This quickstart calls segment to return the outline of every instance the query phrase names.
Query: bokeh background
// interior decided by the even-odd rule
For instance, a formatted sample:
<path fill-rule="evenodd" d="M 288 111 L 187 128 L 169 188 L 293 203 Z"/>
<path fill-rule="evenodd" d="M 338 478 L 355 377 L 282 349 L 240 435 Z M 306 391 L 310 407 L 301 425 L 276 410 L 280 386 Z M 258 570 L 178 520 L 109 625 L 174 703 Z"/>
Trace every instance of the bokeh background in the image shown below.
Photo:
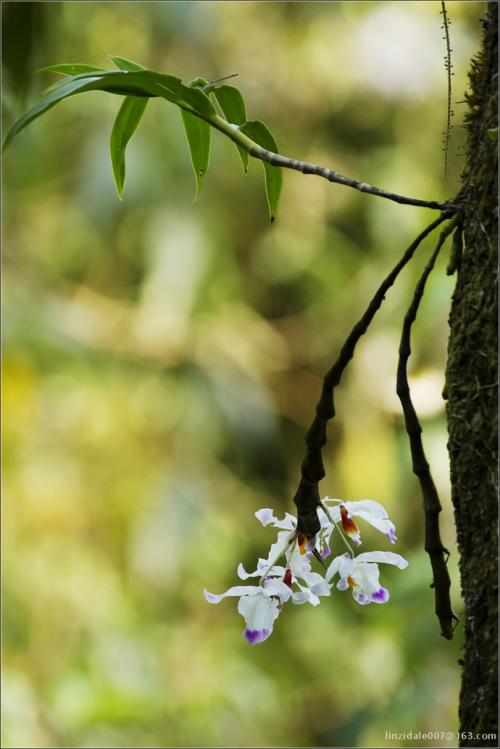
<path fill-rule="evenodd" d="M 396 285 L 356 353 L 337 396 L 338 418 L 330 431 L 323 494 L 351 500 L 369 497 L 384 503 L 398 527 L 398 551 L 410 559 L 409 570 L 383 569 L 392 600 L 385 606 L 358 607 L 349 594 L 336 593 L 318 607 L 286 607 L 270 640 L 251 649 L 244 640 L 235 598 L 210 607 L 201 589 L 221 592 L 234 583 L 239 560 L 250 569 L 274 538 L 252 515 L 262 506 L 291 511 L 306 433 L 323 376 L 383 276 L 414 237 L 436 215 L 426 209 L 400 206 L 309 176 L 287 171 L 278 219 L 268 223 L 261 165 L 253 161 L 245 178 L 234 146 L 216 133 L 210 167 L 199 202 L 193 204 L 194 180 L 178 111 L 164 101 L 153 100 L 128 150 L 124 202 L 116 198 L 107 145 L 119 97 L 90 92 L 63 102 L 19 135 L 4 158 L 4 262 L 3 745 L 8 747 L 369 746 L 457 745 L 456 739 L 398 740 L 387 738 L 386 732 L 456 730 L 462 628 L 451 643 L 442 639 L 434 614 L 429 563 L 423 549 L 423 517 L 394 384 L 401 320 L 432 242 L 427 241 Z M 467 66 L 479 43 L 482 2 L 448 2 L 453 50 L 455 124 L 448 182 L 444 181 L 441 145 L 447 94 L 439 2 L 140 2 L 3 3 L 4 131 L 56 77 L 32 71 L 60 61 L 106 65 L 108 52 L 187 79 L 200 75 L 211 80 L 237 71 L 250 117 L 265 120 L 286 155 L 319 163 L 386 188 L 425 199 L 444 199 L 458 191 Z M 450 504 L 443 389 L 449 303 L 453 285 L 443 256 L 430 280 L 414 334 L 412 381 L 432 469 L 443 500 L 442 535 L 450 549 L 454 607 L 461 614 L 454 527 Z M 388 547 L 378 534 L 365 532 L 366 549 Z"/>

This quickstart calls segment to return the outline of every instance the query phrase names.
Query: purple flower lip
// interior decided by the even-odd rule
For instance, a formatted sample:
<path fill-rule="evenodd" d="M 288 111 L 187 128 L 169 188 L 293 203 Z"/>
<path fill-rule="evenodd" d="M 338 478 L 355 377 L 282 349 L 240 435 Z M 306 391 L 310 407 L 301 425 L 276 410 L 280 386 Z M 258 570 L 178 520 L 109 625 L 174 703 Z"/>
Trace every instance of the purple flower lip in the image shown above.
<path fill-rule="evenodd" d="M 263 641 L 269 637 L 270 631 L 266 629 L 258 630 L 253 630 L 245 629 L 244 635 L 250 645 L 254 645 L 259 643 Z"/>
<path fill-rule="evenodd" d="M 388 591 L 385 588 L 381 587 L 380 589 L 371 595 L 371 597 L 372 601 L 376 602 L 383 603 L 387 601 L 389 597 Z"/>
<path fill-rule="evenodd" d="M 326 559 L 331 553 L 331 550 L 329 546 L 328 545 L 321 551 L 320 555 L 322 559 Z"/>

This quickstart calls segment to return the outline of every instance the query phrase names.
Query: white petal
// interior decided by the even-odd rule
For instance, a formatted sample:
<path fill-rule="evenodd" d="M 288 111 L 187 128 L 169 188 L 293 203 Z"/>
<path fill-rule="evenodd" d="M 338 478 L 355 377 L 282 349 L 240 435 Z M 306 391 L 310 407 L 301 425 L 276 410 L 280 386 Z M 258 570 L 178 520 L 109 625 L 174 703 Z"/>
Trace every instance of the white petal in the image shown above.
<path fill-rule="evenodd" d="M 367 499 L 356 501 L 343 503 L 351 515 L 357 515 L 363 513 L 379 518 L 388 518 L 387 512 L 381 504 L 373 500 Z"/>
<path fill-rule="evenodd" d="M 297 544 L 295 544 L 291 552 L 288 556 L 287 562 L 288 566 L 291 570 L 295 578 L 299 577 L 301 578 L 308 574 L 311 570 L 311 565 L 306 555 L 301 555 Z"/>
<path fill-rule="evenodd" d="M 325 579 L 328 583 L 334 576 L 334 575 L 338 573 L 340 565 L 340 560 L 346 555 L 341 555 L 343 556 L 338 556 L 334 558 L 327 569 L 325 576 Z"/>
<path fill-rule="evenodd" d="M 347 553 L 340 557 L 339 566 L 339 576 L 342 578 L 346 578 L 351 574 L 356 562 L 359 557 L 353 558 Z"/>
<path fill-rule="evenodd" d="M 271 545 L 268 556 L 266 561 L 266 565 L 269 566 L 270 564 L 274 565 L 285 552 L 287 550 L 294 535 L 294 532 L 280 531 L 276 542 Z"/>
<path fill-rule="evenodd" d="M 311 593 L 317 596 L 331 596 L 331 587 L 326 581 L 322 579 L 322 580 L 316 583 L 310 587 Z"/>
<path fill-rule="evenodd" d="M 238 577 L 243 580 L 253 577 L 258 577 L 260 578 L 267 567 L 265 560 L 260 560 L 256 570 L 250 573 L 246 571 L 242 563 L 239 563 L 237 570 Z M 280 566 L 274 566 L 266 572 L 266 576 L 277 577 L 283 577 L 285 573 L 285 568 Z"/>
<path fill-rule="evenodd" d="M 322 502 L 325 506 L 329 514 L 325 513 L 324 514 L 325 517 L 332 516 L 336 521 L 340 521 L 340 504 L 346 504 L 343 500 L 337 499 L 332 499 L 327 497 L 322 500 Z M 320 507 L 319 513 L 323 512 Z"/>
<path fill-rule="evenodd" d="M 246 627 L 244 631 L 244 635 L 250 645 L 258 644 L 268 638 L 272 632 L 274 622 L 279 614 L 280 610 L 278 603 L 276 599 L 267 597 L 262 593 L 251 597 L 246 596 L 241 598 L 238 605 L 238 612 L 245 618 Z"/>
<path fill-rule="evenodd" d="M 357 560 L 351 573 L 351 577 L 359 588 L 369 597 L 374 593 L 380 589 L 379 576 L 379 570 L 377 564 L 373 563 L 361 562 Z"/>
<path fill-rule="evenodd" d="M 263 593 L 266 597 L 277 596 L 279 597 L 282 603 L 287 601 L 290 597 L 292 592 L 289 586 L 288 586 L 283 582 L 279 580 L 270 580 L 265 582 L 263 588 Z"/>
<path fill-rule="evenodd" d="M 330 516 L 337 522 L 340 522 L 341 520 L 340 505 L 336 505 L 328 508 Z"/>
<path fill-rule="evenodd" d="M 285 517 L 281 520 L 276 519 L 276 521 L 273 526 L 280 529 L 289 530 L 295 530 L 296 526 L 296 518 L 292 515 L 288 513 L 285 513 Z"/>
<path fill-rule="evenodd" d="M 370 552 L 362 553 L 355 558 L 359 562 L 363 561 L 367 562 L 384 563 L 394 565 L 401 569 L 405 569 L 408 565 L 408 561 L 398 554 L 390 552 L 378 552 Z"/>
<path fill-rule="evenodd" d="M 318 596 L 311 591 L 307 586 L 301 585 L 297 580 L 297 584 L 299 587 L 301 592 L 308 597 L 304 599 L 312 605 L 316 606 L 320 604 L 320 600 Z M 299 601 L 294 601 L 298 603 L 302 602 L 300 599 Z"/>
<path fill-rule="evenodd" d="M 297 521 L 296 517 L 289 513 L 285 513 L 285 517 L 281 521 L 277 521 L 276 527 L 285 529 L 294 530 L 296 529 Z"/>
<path fill-rule="evenodd" d="M 329 596 L 331 592 L 331 587 L 321 574 L 311 571 L 310 568 L 299 575 L 294 574 L 295 580 L 302 592 L 308 591 L 309 598 L 308 600 L 316 606 L 319 602 L 318 596 Z M 305 585 L 297 578 L 299 578 L 304 581 Z"/>
<path fill-rule="evenodd" d="M 274 514 L 273 510 L 269 508 L 264 508 L 255 512 L 255 515 L 264 526 L 272 524 L 275 527 L 287 530 L 293 530 L 296 526 L 296 520 L 294 516 L 285 512 L 285 516 L 282 520 L 278 520 Z"/>
<path fill-rule="evenodd" d="M 320 604 L 320 598 L 310 591 L 309 592 L 309 597 L 308 601 L 312 606 L 316 606 Z"/>
<path fill-rule="evenodd" d="M 283 578 L 285 574 L 286 570 L 286 568 L 282 566 L 276 565 L 271 568 L 271 569 L 268 574 L 268 575 L 273 576 L 275 576 Z"/>
<path fill-rule="evenodd" d="M 395 525 L 387 518 L 381 518 L 360 510 L 359 512 L 352 512 L 352 514 L 363 519 L 377 529 L 394 541 L 396 540 L 395 535 Z"/>
<path fill-rule="evenodd" d="M 347 578 L 351 573 L 356 558 L 351 557 L 347 552 L 345 554 L 335 557 L 329 566 L 325 575 L 325 580 L 328 582 L 338 573 L 341 578 Z"/>
<path fill-rule="evenodd" d="M 307 602 L 311 596 L 307 590 L 301 590 L 292 592 L 292 602 L 296 604 L 301 604 Z"/>
<path fill-rule="evenodd" d="M 233 586 L 224 593 L 219 595 L 213 594 L 204 589 L 204 595 L 207 601 L 214 604 L 219 603 L 223 598 L 231 596 L 243 596 L 248 597 L 253 596 L 262 591 L 262 588 L 258 586 Z"/>
<path fill-rule="evenodd" d="M 324 497 L 322 500 L 323 503 L 329 505 L 327 504 L 335 503 L 339 503 L 344 504 L 346 503 L 342 500 L 337 498 L 334 498 Z"/>
<path fill-rule="evenodd" d="M 304 579 L 309 587 L 312 587 L 313 585 L 317 585 L 324 581 L 323 576 L 319 573 L 311 571 L 304 577 Z"/>
<path fill-rule="evenodd" d="M 361 588 L 357 587 L 358 588 L 353 589 L 353 598 L 361 605 L 367 605 L 372 602 L 370 597 Z"/>
<path fill-rule="evenodd" d="M 251 577 L 254 577 L 261 576 L 261 571 L 257 569 L 256 571 L 250 573 L 246 572 L 246 571 L 242 563 L 239 563 L 237 570 L 238 577 L 243 580 L 245 580 Z"/>
<path fill-rule="evenodd" d="M 272 523 L 277 518 L 275 518 L 273 510 L 269 508 L 263 508 L 255 512 L 256 518 L 261 522 L 264 527 Z"/>

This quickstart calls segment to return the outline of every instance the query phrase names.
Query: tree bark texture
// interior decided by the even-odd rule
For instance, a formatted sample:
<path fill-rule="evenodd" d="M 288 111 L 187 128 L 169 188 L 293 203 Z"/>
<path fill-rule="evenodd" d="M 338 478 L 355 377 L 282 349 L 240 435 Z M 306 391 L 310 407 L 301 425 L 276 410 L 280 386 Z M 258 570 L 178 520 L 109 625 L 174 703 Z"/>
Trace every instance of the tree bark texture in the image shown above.
<path fill-rule="evenodd" d="M 498 692 L 497 687 L 497 620 L 498 612 L 497 589 L 497 383 L 497 249 L 498 235 L 497 212 L 497 177 L 498 147 L 494 130 L 497 126 L 497 85 L 498 4 L 492 1 L 487 6 L 483 27 L 482 49 L 471 63 L 470 77 L 471 89 L 467 97 L 467 159 L 463 177 L 463 211 L 464 243 L 451 310 L 447 373 L 449 449 L 453 501 L 460 555 L 461 586 L 465 604 L 465 640 L 460 707 L 461 746 L 498 746 L 496 739 L 485 738 L 484 733 L 497 733 Z"/>

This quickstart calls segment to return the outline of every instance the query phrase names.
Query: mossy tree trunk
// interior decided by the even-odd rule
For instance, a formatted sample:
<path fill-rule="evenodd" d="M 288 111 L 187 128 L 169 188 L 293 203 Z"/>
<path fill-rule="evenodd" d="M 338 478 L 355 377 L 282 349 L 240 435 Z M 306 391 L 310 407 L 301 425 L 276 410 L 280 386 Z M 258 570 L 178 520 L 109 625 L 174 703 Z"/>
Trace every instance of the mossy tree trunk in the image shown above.
<path fill-rule="evenodd" d="M 467 123 L 468 139 L 467 160 L 463 178 L 464 220 L 464 247 L 451 309 L 447 376 L 449 440 L 452 492 L 460 554 L 461 583 L 465 606 L 465 641 L 460 709 L 461 746 L 498 746 L 495 739 L 486 739 L 483 734 L 497 732 L 497 392 L 497 160 L 498 149 L 494 130 L 497 126 L 497 79 L 498 5 L 492 1 L 487 8 L 483 28 L 482 49 L 471 65 Z"/>

